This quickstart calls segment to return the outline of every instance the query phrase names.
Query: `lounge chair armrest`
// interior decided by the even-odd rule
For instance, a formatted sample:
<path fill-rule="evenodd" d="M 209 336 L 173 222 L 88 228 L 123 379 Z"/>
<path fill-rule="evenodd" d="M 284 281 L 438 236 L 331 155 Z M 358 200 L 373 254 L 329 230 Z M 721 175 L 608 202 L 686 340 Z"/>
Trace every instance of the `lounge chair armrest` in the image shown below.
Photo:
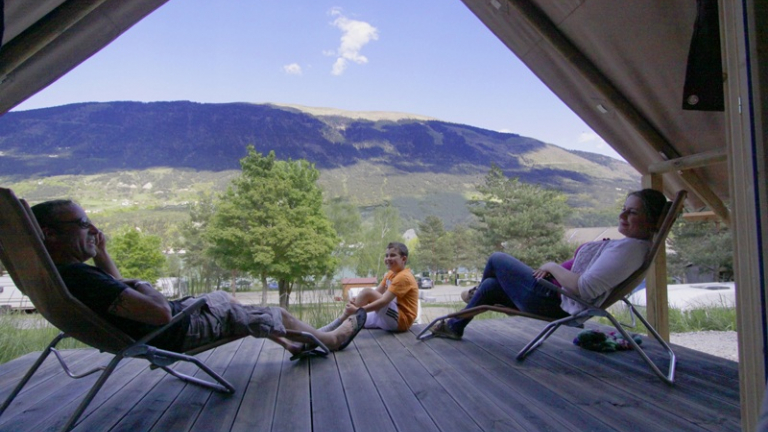
<path fill-rule="evenodd" d="M 206 304 L 206 298 L 199 298 L 192 304 L 188 306 L 180 312 L 172 317 L 172 319 L 166 324 L 141 338 L 137 343 L 143 344 L 150 341 L 163 332 L 183 319 Z"/>
<path fill-rule="evenodd" d="M 541 278 L 536 280 L 543 286 L 549 289 L 558 293 L 562 296 L 566 297 L 573 300 L 582 305 L 588 307 L 593 307 L 593 305 L 587 302 L 578 296 L 573 294 L 561 287 L 554 284 L 546 279 Z"/>

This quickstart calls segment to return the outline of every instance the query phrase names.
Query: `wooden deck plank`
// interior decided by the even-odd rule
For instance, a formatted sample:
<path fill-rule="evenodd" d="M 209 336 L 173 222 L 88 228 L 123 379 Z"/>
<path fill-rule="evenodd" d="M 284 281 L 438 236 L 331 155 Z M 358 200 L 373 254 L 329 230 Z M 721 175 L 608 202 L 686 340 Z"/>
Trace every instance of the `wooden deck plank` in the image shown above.
<path fill-rule="evenodd" d="M 513 368 L 505 370 L 505 379 L 501 380 L 487 371 L 493 368 L 494 359 L 488 356 L 480 356 L 472 358 L 464 354 L 460 348 L 448 341 L 432 340 L 427 342 L 413 341 L 410 347 L 428 373 L 441 383 L 446 390 L 481 427 L 488 429 L 494 425 L 514 430 L 558 431 L 567 430 L 567 426 L 550 416 L 535 403 L 523 396 L 526 387 L 517 380 L 509 386 L 510 376 L 516 374 Z M 482 352 L 476 347 L 471 347 L 472 352 Z M 398 338 L 411 340 L 407 335 Z"/>
<path fill-rule="evenodd" d="M 88 391 L 97 380 L 100 373 L 93 374 L 80 379 L 73 379 L 67 376 L 59 366 L 59 372 L 30 389 L 24 389 L 9 408 L 7 413 L 3 417 L 2 427 L 11 430 L 44 430 L 48 428 L 55 428 L 55 424 L 63 424 Z M 98 365 L 107 363 L 112 356 L 108 354 L 99 354 L 86 357 L 92 360 L 92 364 L 80 364 L 72 365 L 86 370 Z M 122 369 L 126 365 L 118 365 L 118 369 Z M 46 361 L 58 361 L 51 359 L 47 359 Z"/>
<path fill-rule="evenodd" d="M 721 403 L 731 403 L 739 398 L 738 393 L 738 364 L 733 362 L 682 347 L 673 346 L 678 359 L 675 388 L 705 390 L 705 393 L 720 397 Z M 639 355 L 633 352 L 624 352 L 611 355 L 596 353 L 587 350 L 579 349 L 573 351 L 598 359 L 604 364 L 610 364 L 617 368 L 629 368 L 634 372 L 633 377 L 646 377 L 651 381 L 660 382 Z M 660 365 L 663 372 L 667 366 L 666 354 L 661 347 L 654 339 L 643 336 L 643 347 L 650 357 Z M 542 347 L 546 352 L 555 340 L 563 346 L 572 347 L 572 339 L 580 330 L 572 329 L 564 332 L 558 330 Z M 526 330 L 517 326 L 512 326 L 511 330 L 523 335 Z M 587 328 L 598 328 L 609 332 L 611 328 L 588 324 Z"/>
<path fill-rule="evenodd" d="M 484 346 L 491 343 L 497 337 L 482 329 L 471 326 L 464 331 L 466 338 L 459 342 L 443 340 L 430 340 L 426 342 L 442 357 L 452 363 L 461 357 L 450 350 L 455 349 L 467 358 L 463 368 L 472 378 L 472 382 L 479 382 L 481 389 L 499 387 L 497 391 L 488 394 L 498 406 L 504 409 L 519 410 L 529 422 L 544 423 L 544 429 L 558 429 L 558 423 L 563 425 L 563 429 L 576 431 L 591 430 L 606 430 L 608 426 L 572 403 L 561 398 L 558 393 L 540 385 L 541 384 L 524 372 L 525 368 L 538 367 L 516 363 L 510 363 L 508 359 L 500 359 L 487 351 Z M 516 402 L 510 406 L 506 393 L 512 393 L 511 397 Z M 541 408 L 542 413 L 537 412 L 535 408 Z M 496 383 L 488 383 L 491 379 Z M 505 344 L 510 342 L 503 339 Z M 525 411 L 526 406 L 531 409 Z M 554 422 L 546 425 L 548 421 Z"/>
<path fill-rule="evenodd" d="M 572 344 L 572 338 L 569 331 L 558 330 L 561 334 L 557 337 L 551 337 L 538 351 L 527 358 L 525 362 L 535 361 L 534 356 L 546 356 L 548 360 L 539 360 L 574 366 L 588 375 L 605 382 L 606 388 L 634 389 L 633 395 L 644 403 L 655 405 L 659 411 L 704 426 L 709 426 L 710 430 L 730 430 L 733 426 L 722 413 L 734 407 L 722 404 L 718 401 L 696 400 L 693 395 L 677 388 L 689 389 L 692 387 L 679 384 L 675 387 L 671 387 L 661 382 L 650 370 L 635 352 L 599 353 L 578 348 Z M 504 320 L 489 323 L 489 328 L 528 336 L 526 329 L 520 329 L 518 325 L 510 325 Z M 738 417 L 738 407 L 730 411 L 731 417 Z M 660 350 L 656 353 L 650 353 L 651 357 L 660 360 Z M 700 419 L 702 411 L 706 413 L 707 419 Z M 643 343 L 648 347 L 650 341 L 645 339 Z M 629 370 L 618 372 L 630 365 Z M 605 363 L 612 363 L 612 367 L 606 367 Z M 575 334 L 580 330 L 570 330 Z M 678 374 L 681 379 L 686 376 Z M 511 348 L 510 355 L 515 350 Z M 638 363 L 632 363 L 636 358 Z"/>
<path fill-rule="evenodd" d="M 283 350 L 270 343 L 264 342 L 257 362 L 254 368 L 247 387 L 242 393 L 239 414 L 236 418 L 231 430 L 244 432 L 257 431 L 271 431 L 280 381 L 283 355 Z"/>
<path fill-rule="evenodd" d="M 527 357 L 523 363 L 549 367 L 549 370 L 531 369 L 530 375 L 542 384 L 559 393 L 565 399 L 581 405 L 584 410 L 591 413 L 612 427 L 621 430 L 631 430 L 634 425 L 643 423 L 641 419 L 646 415 L 640 408 L 644 402 L 641 398 L 624 390 L 625 386 L 613 387 L 601 385 L 598 377 L 590 371 L 582 371 L 573 368 L 574 365 L 562 361 L 556 356 L 545 357 L 542 352 Z M 657 411 L 654 416 L 666 430 L 697 430 L 685 420 L 662 411 Z M 505 346 L 491 345 L 488 350 L 496 355 L 514 358 L 517 351 Z M 499 335 L 509 337 L 510 333 L 515 331 L 515 327 L 494 322 L 488 325 L 494 331 L 501 331 Z M 566 341 L 556 340 L 549 343 L 549 349 L 555 349 L 557 345 L 564 346 Z M 578 333 L 573 329 L 560 329 L 561 334 Z M 665 384 L 659 383 L 660 388 Z"/>
<path fill-rule="evenodd" d="M 89 406 L 90 409 L 74 430 L 80 432 L 103 430 L 108 430 L 118 423 L 145 397 L 147 393 L 167 375 L 166 371 L 158 370 L 152 371 L 146 370 L 142 374 L 137 376 L 125 385 L 112 397 L 99 407 Z M 143 364 L 144 368 L 149 368 L 149 363 L 139 359 L 131 359 L 126 361 L 134 362 L 138 365 Z M 110 379 L 104 386 L 109 386 L 118 384 Z M 94 408 L 99 408 L 95 412 Z"/>
<path fill-rule="evenodd" d="M 312 430 L 309 370 L 309 364 L 305 362 L 289 362 L 290 353 L 276 346 L 276 349 L 281 350 L 283 355 L 281 361 L 282 368 L 276 403 L 272 431 L 293 431 L 300 432 Z"/>
<path fill-rule="evenodd" d="M 374 383 L 357 348 L 357 343 L 353 342 L 346 350 L 335 355 L 347 400 L 348 407 L 355 430 L 364 431 L 378 431 L 385 432 L 390 431 L 395 432 L 396 428 Z M 358 337 L 364 338 L 371 336 L 371 330 L 363 330 Z"/>
<path fill-rule="evenodd" d="M 436 382 L 428 375 L 413 357 L 392 334 L 381 330 L 371 330 L 364 335 L 356 339 L 356 346 L 387 410 L 396 428 L 401 431 L 408 430 L 415 430 L 427 432 L 439 430 L 429 412 L 424 408 L 423 403 L 424 388 L 435 387 Z M 437 391 L 442 391 L 442 387 L 438 387 Z"/>
<path fill-rule="evenodd" d="M 120 431 L 148 431 L 160 417 L 171 405 L 185 387 L 185 383 L 161 370 L 157 370 L 152 373 L 153 378 L 156 372 L 160 379 L 156 383 L 153 379 L 138 380 L 131 384 L 137 387 L 137 399 L 143 389 L 146 393 L 137 402 L 132 405 L 126 403 L 127 413 L 113 426 L 113 430 Z M 173 365 L 173 369 L 185 374 L 194 374 L 198 368 L 192 364 L 184 362 Z M 208 351 L 195 357 L 204 362 L 208 360 L 213 351 Z M 84 422 L 82 431 L 97 430 L 88 428 L 88 423 Z M 119 405 L 122 401 L 122 393 L 115 401 Z M 76 432 L 80 430 L 79 424 Z"/>
<path fill-rule="evenodd" d="M 219 373 L 235 387 L 235 394 L 230 395 L 212 391 L 211 396 L 194 425 L 192 430 L 209 431 L 229 431 L 240 409 L 248 410 L 248 407 L 243 407 L 238 403 L 231 403 L 239 400 L 242 393 L 247 386 L 249 382 L 261 351 L 265 343 L 265 339 L 257 339 L 248 337 L 231 343 L 238 347 L 234 352 L 232 361 L 225 371 L 214 370 Z"/>
<path fill-rule="evenodd" d="M 17 385 L 20 380 L 39 357 L 40 352 L 35 352 L 14 360 L 11 366 L 13 373 L 3 374 L 0 378 L 0 398 L 5 399 Z M 98 360 L 99 354 L 97 350 L 81 349 L 83 350 L 69 350 L 62 352 L 62 356 L 70 368 L 76 373 L 81 373 L 91 369 Z M 52 378 L 60 379 L 60 374 L 65 374 L 58 361 L 52 354 L 41 365 L 38 370 L 25 387 L 24 391 L 29 391 L 47 380 Z"/>
<path fill-rule="evenodd" d="M 313 358 L 305 361 L 309 362 L 310 370 L 310 386 L 312 401 L 312 425 L 314 431 L 354 432 L 354 428 L 351 417 L 348 413 L 348 406 L 338 366 L 334 354 L 325 357 Z M 359 337 L 363 337 L 362 333 Z M 343 352 L 338 354 L 343 355 Z"/>
<path fill-rule="evenodd" d="M 600 378 L 608 386 L 623 387 L 631 387 L 637 390 L 635 393 L 647 402 L 666 410 L 673 409 L 674 414 L 698 423 L 713 431 L 738 429 L 738 425 L 727 419 L 739 417 L 738 405 L 720 397 L 720 387 L 712 388 L 709 381 L 689 376 L 684 370 L 678 373 L 678 383 L 673 387 L 662 385 L 659 379 L 651 373 L 647 365 L 639 360 L 639 356 L 633 352 L 599 353 L 576 348 L 572 345 L 563 345 L 553 348 L 551 355 L 545 348 L 540 354 L 548 355 L 574 365 L 580 369 Z M 698 353 L 690 350 L 686 352 L 680 347 L 674 347 L 683 362 L 695 359 Z M 659 349 L 657 353 L 649 352 L 652 358 L 658 361 L 663 358 Z M 645 349 L 655 342 L 644 338 Z M 636 363 L 628 362 L 627 356 L 637 359 Z M 738 387 L 737 382 L 731 382 L 732 387 Z M 707 393 L 702 393 L 700 389 L 707 389 Z M 562 344 L 562 340 L 553 341 Z M 701 418 L 702 412 L 706 418 Z M 695 385 L 691 385 L 695 379 Z"/>
<path fill-rule="evenodd" d="M 522 362 L 515 360 L 516 353 L 545 325 L 539 321 L 520 318 L 475 320 L 467 329 L 463 341 L 436 339 L 417 341 L 414 335 L 423 326 L 416 326 L 410 333 L 394 334 L 377 330 L 364 330 L 346 350 L 323 357 L 291 363 L 285 350 L 270 341 L 247 338 L 199 355 L 214 370 L 223 374 L 236 386 L 236 394 L 227 397 L 183 382 L 158 370 L 150 370 L 143 359 L 124 360 L 86 412 L 74 431 L 109 430 L 113 432 L 178 431 L 366 431 L 401 431 L 416 430 L 449 432 L 506 430 L 567 431 L 598 430 L 633 430 L 734 431 L 740 429 L 737 363 L 680 348 L 676 386 L 662 384 L 635 352 L 595 353 L 572 345 L 572 338 L 580 329 L 559 329 L 542 347 Z M 17 432 L 51 430 L 64 423 L 96 378 L 72 380 L 58 370 L 56 359 L 48 359 L 44 365 L 46 372 L 32 381 L 37 384 L 21 393 L 8 412 L 0 418 L 0 430 Z M 15 360 L 8 368 L 0 364 L 1 391 L 7 394 L 37 357 L 33 355 Z M 85 364 L 97 359 L 105 363 L 110 356 L 95 354 L 95 350 L 76 350 L 70 354 Z M 662 358 L 662 352 L 652 340 L 644 340 L 645 347 L 653 359 Z M 195 365 L 180 363 L 173 367 L 195 374 Z"/>
<path fill-rule="evenodd" d="M 153 426 L 150 430 L 161 432 L 165 431 L 190 430 L 197 420 L 203 408 L 211 397 L 212 391 L 196 385 L 185 384 L 184 389 Z M 213 351 L 206 363 L 213 371 L 224 371 L 229 364 L 241 341 L 237 341 L 232 343 L 220 346 Z M 208 376 L 198 369 L 194 374 L 195 377 L 204 378 Z"/>

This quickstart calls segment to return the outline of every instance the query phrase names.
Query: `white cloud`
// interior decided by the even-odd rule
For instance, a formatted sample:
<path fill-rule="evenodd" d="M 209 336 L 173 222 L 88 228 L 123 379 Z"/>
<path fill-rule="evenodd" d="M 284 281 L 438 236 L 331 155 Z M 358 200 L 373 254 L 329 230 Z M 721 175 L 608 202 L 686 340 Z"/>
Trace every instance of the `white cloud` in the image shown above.
<path fill-rule="evenodd" d="M 302 69 L 300 65 L 296 63 L 290 63 L 292 64 L 284 65 L 283 68 L 284 72 L 290 75 L 302 75 Z"/>
<path fill-rule="evenodd" d="M 600 149 L 604 149 L 610 146 L 600 137 L 600 136 L 593 132 L 583 132 L 579 135 L 578 142 L 581 143 L 585 143 L 592 144 L 595 148 Z"/>
<path fill-rule="evenodd" d="M 378 40 L 378 29 L 366 22 L 350 19 L 342 14 L 340 8 L 334 8 L 328 13 L 332 16 L 336 17 L 331 24 L 340 30 L 342 33 L 340 44 L 336 51 L 333 53 L 337 58 L 332 67 L 332 74 L 337 76 L 343 74 L 351 61 L 360 65 L 369 62 L 366 56 L 359 54 L 364 46 L 373 40 Z"/>

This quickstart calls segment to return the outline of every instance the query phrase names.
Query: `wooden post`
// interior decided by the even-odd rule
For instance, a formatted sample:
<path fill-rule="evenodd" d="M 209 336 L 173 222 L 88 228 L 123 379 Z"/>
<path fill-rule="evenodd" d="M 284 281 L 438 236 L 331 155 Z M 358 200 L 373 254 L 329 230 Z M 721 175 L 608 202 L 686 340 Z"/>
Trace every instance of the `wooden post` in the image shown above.
<path fill-rule="evenodd" d="M 739 356 L 739 377 L 741 404 L 741 428 L 745 431 L 757 431 L 766 382 L 768 331 L 765 320 L 767 315 L 768 279 L 768 188 L 768 135 L 765 130 L 768 125 L 768 11 L 763 1 L 751 0 L 732 2 L 721 0 L 719 4 L 721 16 L 721 34 L 726 74 L 726 116 L 731 204 L 733 210 L 732 227 L 734 246 L 734 271 L 736 286 L 737 321 Z"/>
<path fill-rule="evenodd" d="M 662 245 L 655 260 L 650 266 L 646 276 L 646 312 L 648 321 L 656 330 L 664 340 L 669 341 L 669 327 L 668 304 L 667 279 L 666 252 L 665 247 Z M 663 190 L 663 181 L 661 175 L 651 174 L 643 177 L 642 182 L 643 188 L 648 188 L 661 191 Z"/>

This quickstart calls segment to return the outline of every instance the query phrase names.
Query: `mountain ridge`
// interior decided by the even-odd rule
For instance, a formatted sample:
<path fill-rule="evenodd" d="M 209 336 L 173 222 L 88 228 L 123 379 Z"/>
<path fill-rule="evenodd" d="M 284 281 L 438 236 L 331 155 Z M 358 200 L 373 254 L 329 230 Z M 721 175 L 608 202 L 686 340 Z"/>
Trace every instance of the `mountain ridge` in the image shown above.
<path fill-rule="evenodd" d="M 603 207 L 614 204 L 617 198 L 639 185 L 639 175 L 628 164 L 605 156 L 566 149 L 518 134 L 497 132 L 406 113 L 358 112 L 284 104 L 257 104 L 243 103 L 207 104 L 184 101 L 162 102 L 116 102 L 83 103 L 8 113 L 0 118 L 0 181 L 6 183 L 63 176 L 94 176 L 167 169 L 226 175 L 236 172 L 249 144 L 264 154 L 274 150 L 279 159 L 307 159 L 321 171 L 321 183 L 329 197 L 348 196 L 359 206 L 374 206 L 386 202 L 409 201 L 414 206 L 426 206 L 421 214 L 437 211 L 457 211 L 455 201 L 468 199 L 493 162 L 501 167 L 507 176 L 566 192 L 576 205 Z M 172 196 L 175 191 L 155 192 L 159 195 Z M 176 185 L 182 190 L 190 185 Z M 162 179 L 158 183 L 173 183 Z"/>

